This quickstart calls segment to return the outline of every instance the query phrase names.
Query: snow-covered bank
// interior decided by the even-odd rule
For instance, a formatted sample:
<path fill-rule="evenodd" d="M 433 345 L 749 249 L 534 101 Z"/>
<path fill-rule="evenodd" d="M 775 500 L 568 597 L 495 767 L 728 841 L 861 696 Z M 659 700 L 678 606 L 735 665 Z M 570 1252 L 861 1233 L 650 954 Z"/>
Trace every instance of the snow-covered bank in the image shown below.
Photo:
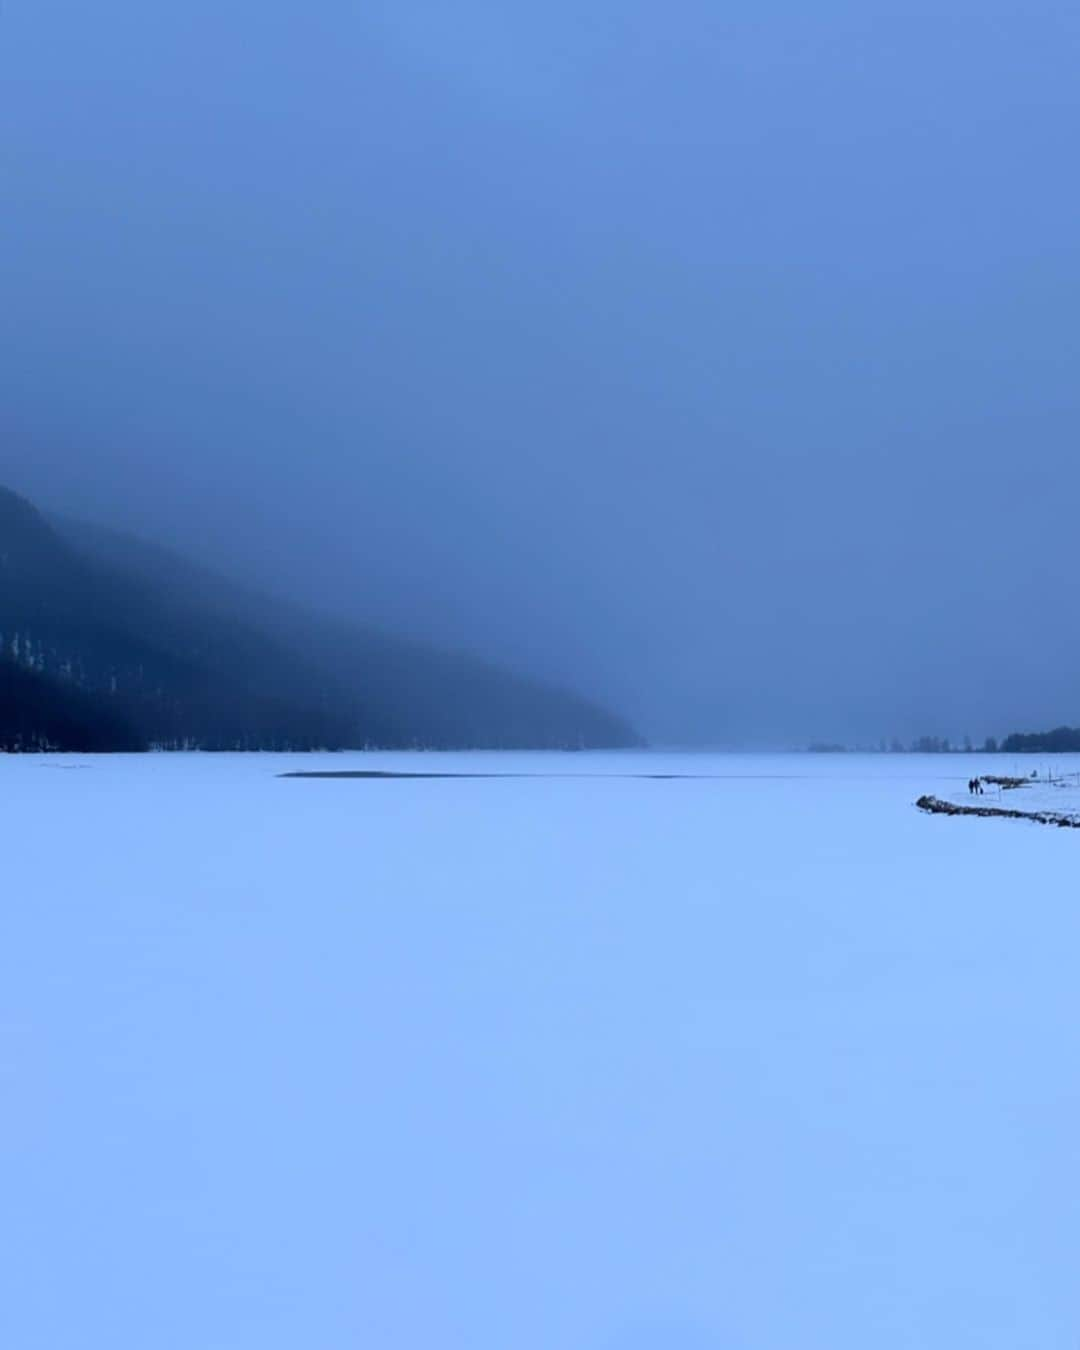
<path fill-rule="evenodd" d="M 1058 824 L 1080 827 L 1080 772 L 1074 766 L 1076 757 L 1070 757 L 1065 764 L 1058 763 L 1058 756 L 1048 763 L 1039 756 L 1037 766 L 1029 770 L 1025 758 L 1025 771 L 1020 775 L 983 779 L 981 793 L 973 796 L 966 785 L 952 785 L 938 796 L 932 797 L 944 812 L 955 814 L 979 814 L 1034 820 L 1039 823 Z"/>
<path fill-rule="evenodd" d="M 990 1350 L 1069 1345 L 1080 1315 L 1075 1028 L 1080 1017 L 1077 837 L 1070 831 L 958 826 L 911 809 L 919 792 L 951 793 L 993 766 L 966 757 L 600 755 L 160 756 L 98 759 L 0 758 L 5 894 L 0 1005 L 6 1244 L 0 1331 L 21 1350 L 368 1345 L 479 1350 L 705 1350 L 716 1347 Z M 470 771 L 581 772 L 582 778 L 284 781 L 288 769 L 410 768 L 433 765 Z M 720 777 L 657 781 L 625 776 L 638 771 L 715 773 Z"/>
<path fill-rule="evenodd" d="M 979 803 L 983 794 L 977 792 L 972 803 L 960 803 L 926 795 L 917 799 L 916 806 L 929 814 L 986 818 L 1012 819 L 1065 828 L 1080 828 L 1080 812 L 1055 809 L 1024 809 L 999 805 L 993 806 Z"/>

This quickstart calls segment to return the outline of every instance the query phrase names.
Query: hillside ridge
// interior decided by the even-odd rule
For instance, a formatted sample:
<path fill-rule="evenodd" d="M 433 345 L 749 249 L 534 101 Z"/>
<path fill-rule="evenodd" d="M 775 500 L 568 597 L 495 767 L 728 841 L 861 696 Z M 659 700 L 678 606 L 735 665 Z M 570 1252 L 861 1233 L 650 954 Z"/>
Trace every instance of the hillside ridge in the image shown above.
<path fill-rule="evenodd" d="M 18 494 L 0 487 L 0 661 L 37 678 L 21 682 L 17 716 L 14 693 L 0 706 L 0 748 L 66 747 L 44 730 L 35 733 L 31 708 L 40 700 L 42 727 L 57 724 L 50 711 L 77 694 L 79 725 L 96 712 L 118 747 L 299 750 L 349 748 L 571 748 L 627 746 L 640 743 L 626 722 L 575 693 L 507 672 L 477 658 L 340 621 L 279 601 L 218 575 L 199 562 L 116 530 L 44 514 Z"/>

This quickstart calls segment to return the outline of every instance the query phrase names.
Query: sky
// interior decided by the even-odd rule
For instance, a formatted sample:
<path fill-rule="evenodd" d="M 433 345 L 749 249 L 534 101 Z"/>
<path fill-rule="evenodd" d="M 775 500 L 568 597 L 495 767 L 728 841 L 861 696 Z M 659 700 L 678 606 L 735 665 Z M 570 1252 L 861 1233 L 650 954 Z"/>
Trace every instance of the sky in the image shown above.
<path fill-rule="evenodd" d="M 127 0 L 7 0 L 0 14 L 0 480 L 49 508 L 136 530 L 285 594 L 558 679 L 611 703 L 656 741 L 746 745 L 991 733 L 1080 719 L 1080 637 L 1073 630 L 1080 289 L 1080 185 L 1072 168 L 1080 123 L 1080 13 L 1061 3 L 933 4 L 550 0 L 546 4 L 225 0 L 158 6 Z"/>

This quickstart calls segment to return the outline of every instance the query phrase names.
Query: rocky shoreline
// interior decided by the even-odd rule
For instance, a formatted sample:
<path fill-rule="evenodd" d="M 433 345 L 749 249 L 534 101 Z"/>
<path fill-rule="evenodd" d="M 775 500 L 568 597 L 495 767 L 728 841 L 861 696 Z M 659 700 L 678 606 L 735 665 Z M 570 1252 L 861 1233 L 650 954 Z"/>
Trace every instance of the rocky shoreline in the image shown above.
<path fill-rule="evenodd" d="M 1029 820 L 1036 823 L 1067 828 L 1080 828 L 1080 813 L 1075 813 L 1041 810 L 1027 811 L 1011 808 L 980 805 L 963 805 L 943 800 L 931 795 L 924 795 L 914 804 L 921 810 L 928 813 L 955 816 L 998 817 Z"/>

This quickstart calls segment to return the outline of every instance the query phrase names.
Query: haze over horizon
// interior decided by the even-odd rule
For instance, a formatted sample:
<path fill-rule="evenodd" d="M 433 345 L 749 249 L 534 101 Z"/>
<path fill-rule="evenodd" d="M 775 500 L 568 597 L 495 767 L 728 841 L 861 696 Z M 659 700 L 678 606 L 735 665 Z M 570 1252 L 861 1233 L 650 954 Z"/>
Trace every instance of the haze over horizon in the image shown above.
<path fill-rule="evenodd" d="M 356 5 L 197 0 L 169 11 L 125 1 L 15 0 L 0 15 L 0 153 L 4 368 L 0 481 L 46 508 L 134 531 L 282 594 L 567 683 L 629 715 L 653 741 L 762 745 L 934 734 L 981 736 L 1080 719 L 1080 639 L 1074 629 L 1072 507 L 1080 480 L 1075 319 L 1080 281 L 1080 190 L 1071 167 L 1080 111 L 1080 14 L 1066 6 L 825 4 L 553 3 L 519 9 L 484 0 Z"/>

